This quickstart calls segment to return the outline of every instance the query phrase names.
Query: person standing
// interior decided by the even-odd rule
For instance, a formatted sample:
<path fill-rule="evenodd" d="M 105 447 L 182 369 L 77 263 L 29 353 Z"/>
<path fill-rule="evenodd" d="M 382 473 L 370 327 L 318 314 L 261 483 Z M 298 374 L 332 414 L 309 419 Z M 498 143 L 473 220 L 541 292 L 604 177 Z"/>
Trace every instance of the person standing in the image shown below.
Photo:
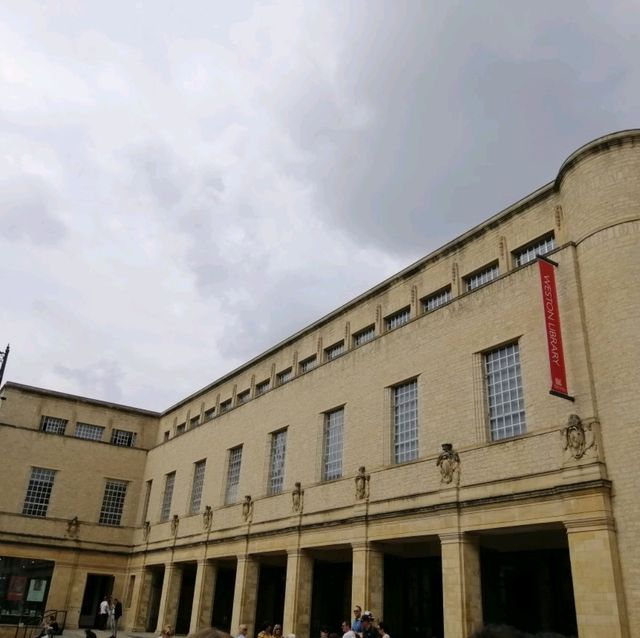
<path fill-rule="evenodd" d="M 361 620 L 362 612 L 362 608 L 358 605 L 356 605 L 353 611 L 354 615 L 354 619 L 351 624 L 351 628 L 355 634 L 362 634 L 362 618 Z"/>
<path fill-rule="evenodd" d="M 272 625 L 270 622 L 266 621 L 263 624 L 263 628 L 261 632 L 258 634 L 257 638 L 272 638 Z"/>
<path fill-rule="evenodd" d="M 345 620 L 346 621 L 343 621 L 341 626 L 343 634 L 343 638 L 356 638 L 356 633 L 352 630 L 351 625 L 349 621 Z"/>
<path fill-rule="evenodd" d="M 236 638 L 247 638 L 248 626 L 245 624 L 240 624 L 239 626 L 239 630 L 238 634 Z"/>
<path fill-rule="evenodd" d="M 113 634 L 114 638 L 117 638 L 118 624 L 123 612 L 122 603 L 116 598 L 114 598 L 113 603 Z"/>
<path fill-rule="evenodd" d="M 379 638 L 378 633 L 373 624 L 374 619 L 372 613 L 366 610 L 362 615 L 362 638 Z"/>
<path fill-rule="evenodd" d="M 388 629 L 387 624 L 383 622 L 379 622 L 378 625 L 378 631 L 380 638 L 390 638 L 389 634 L 388 633 Z"/>
<path fill-rule="evenodd" d="M 108 596 L 105 595 L 99 606 L 97 628 L 101 630 L 105 630 L 107 623 L 110 608 Z"/>
<path fill-rule="evenodd" d="M 110 633 L 110 638 L 116 638 L 115 635 L 116 630 L 115 625 L 115 615 L 114 604 L 109 596 L 108 604 L 109 602 L 108 611 L 107 624 L 107 628 Z"/>

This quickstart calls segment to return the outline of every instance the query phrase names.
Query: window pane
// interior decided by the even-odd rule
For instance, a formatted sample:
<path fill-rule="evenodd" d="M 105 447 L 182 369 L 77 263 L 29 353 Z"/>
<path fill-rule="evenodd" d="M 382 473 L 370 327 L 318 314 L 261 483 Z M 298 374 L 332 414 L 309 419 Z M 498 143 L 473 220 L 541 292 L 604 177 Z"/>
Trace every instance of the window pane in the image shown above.
<path fill-rule="evenodd" d="M 136 433 L 134 432 L 121 430 L 117 429 L 113 429 L 111 435 L 111 443 L 115 445 L 123 446 L 127 447 L 131 447 L 135 444 L 136 438 Z"/>
<path fill-rule="evenodd" d="M 491 439 L 498 440 L 526 433 L 526 427 L 523 392 L 518 343 L 508 345 L 485 354 L 485 368 L 487 399 Z"/>
<path fill-rule="evenodd" d="M 354 334 L 353 338 L 354 342 L 354 346 L 359 346 L 372 340 L 375 338 L 375 325 L 372 325 Z"/>
<path fill-rule="evenodd" d="M 206 465 L 206 460 L 205 460 L 195 463 L 193 480 L 191 496 L 190 511 L 191 514 L 195 514 L 200 511 Z"/>
<path fill-rule="evenodd" d="M 242 452 L 242 448 L 240 445 L 239 447 L 231 449 L 229 453 L 229 462 L 227 478 L 227 484 L 225 498 L 225 504 L 231 504 L 236 502 L 240 475 Z"/>
<path fill-rule="evenodd" d="M 325 350 L 326 360 L 329 361 L 334 359 L 338 357 L 344 353 L 344 341 L 329 347 Z"/>
<path fill-rule="evenodd" d="M 282 371 L 277 374 L 277 381 L 278 385 L 281 385 L 291 380 L 292 376 L 292 368 L 289 368 L 289 369 Z"/>
<path fill-rule="evenodd" d="M 533 244 L 519 250 L 514 253 L 515 261 L 515 266 L 520 266 L 530 262 L 536 259 L 538 255 L 543 255 L 555 249 L 555 240 L 553 235 L 549 235 Z"/>
<path fill-rule="evenodd" d="M 75 433 L 75 437 L 85 439 L 97 441 L 102 441 L 103 435 L 105 428 L 100 426 L 84 423 L 78 422 L 76 426 Z"/>
<path fill-rule="evenodd" d="M 422 301 L 423 312 L 429 312 L 445 304 L 451 300 L 451 288 L 449 287 L 445 289 L 426 297 Z"/>
<path fill-rule="evenodd" d="M 495 279 L 499 276 L 499 268 L 498 264 L 495 264 L 469 276 L 465 279 L 466 285 L 466 290 L 469 291 L 473 290 Z"/>
<path fill-rule="evenodd" d="M 127 481 L 107 480 L 99 520 L 99 524 L 116 526 L 120 525 L 127 489 Z"/>
<path fill-rule="evenodd" d="M 164 492 L 160 518 L 161 522 L 168 521 L 170 517 L 173 492 L 175 480 L 175 472 L 166 475 L 165 480 L 165 488 Z"/>
<path fill-rule="evenodd" d="M 26 494 L 22 513 L 25 515 L 42 517 L 46 516 L 55 476 L 55 470 L 34 467 L 31 471 L 31 475 Z"/>
<path fill-rule="evenodd" d="M 394 447 L 394 456 L 396 464 L 416 459 L 418 455 L 418 430 L 417 407 L 417 381 L 413 381 L 393 388 Z"/>
<path fill-rule="evenodd" d="M 273 494 L 280 493 L 283 489 L 285 461 L 287 430 L 282 431 L 272 434 L 270 462 L 270 472 L 268 490 L 269 494 Z"/>
<path fill-rule="evenodd" d="M 343 428 L 344 424 L 344 409 L 339 409 L 325 415 L 324 439 L 323 454 L 323 480 L 329 480 L 340 478 L 342 475 Z"/>
<path fill-rule="evenodd" d="M 315 367 L 316 363 L 316 355 L 308 358 L 304 360 L 299 363 L 299 370 L 301 374 L 309 371 Z"/>
<path fill-rule="evenodd" d="M 68 420 L 49 416 L 45 416 L 43 415 L 41 419 L 41 425 L 40 429 L 45 432 L 50 433 L 62 435 L 64 434 Z"/>
<path fill-rule="evenodd" d="M 385 319 L 386 330 L 392 330 L 405 324 L 410 320 L 410 307 L 407 307 L 391 315 Z"/>

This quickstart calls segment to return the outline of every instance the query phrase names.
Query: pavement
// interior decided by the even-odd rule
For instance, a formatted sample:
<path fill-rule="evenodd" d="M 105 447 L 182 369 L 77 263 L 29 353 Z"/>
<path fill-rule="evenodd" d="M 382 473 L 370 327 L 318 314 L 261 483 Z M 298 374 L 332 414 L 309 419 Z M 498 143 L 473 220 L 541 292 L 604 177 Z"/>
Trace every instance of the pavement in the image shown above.
<path fill-rule="evenodd" d="M 158 638 L 158 632 L 141 632 L 131 633 L 123 630 L 119 630 L 116 638 Z M 73 629 L 65 628 L 62 635 L 62 638 L 85 638 L 85 633 L 84 629 Z M 111 632 L 92 629 L 98 638 L 109 638 Z M 180 635 L 176 635 L 176 638 L 180 638 Z"/>

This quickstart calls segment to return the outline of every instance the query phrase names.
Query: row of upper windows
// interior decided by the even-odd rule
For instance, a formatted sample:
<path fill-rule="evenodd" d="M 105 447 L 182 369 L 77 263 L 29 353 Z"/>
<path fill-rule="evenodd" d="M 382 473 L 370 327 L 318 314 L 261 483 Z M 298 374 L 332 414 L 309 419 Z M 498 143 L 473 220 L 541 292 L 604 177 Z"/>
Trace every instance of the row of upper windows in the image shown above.
<path fill-rule="evenodd" d="M 49 506 L 57 471 L 52 469 L 37 467 L 32 467 L 21 514 L 28 516 L 39 517 L 46 517 Z M 120 526 L 129 481 L 106 479 L 102 503 L 98 518 L 98 524 L 113 526 Z"/>
<path fill-rule="evenodd" d="M 491 441 L 497 441 L 526 433 L 524 398 L 518 342 L 514 342 L 486 352 L 483 356 L 483 362 L 487 423 Z M 399 464 L 415 460 L 419 458 L 419 430 L 418 383 L 415 378 L 390 388 L 392 412 L 391 421 L 392 428 L 393 462 Z M 324 413 L 321 459 L 321 477 L 323 481 L 339 479 L 343 474 L 343 449 L 345 422 L 345 406 Z M 285 473 L 288 429 L 284 428 L 270 434 L 270 446 L 269 467 L 266 490 L 267 495 L 274 495 L 283 491 Z M 226 477 L 224 492 L 224 505 L 237 503 L 242 464 L 243 444 L 228 450 Z M 206 459 L 194 463 L 188 513 L 196 514 L 200 511 L 205 480 L 206 463 Z M 171 518 L 176 471 L 172 471 L 164 476 L 164 487 L 158 520 L 165 522 Z M 153 481 L 149 480 L 146 485 L 142 522 L 147 520 L 149 504 Z"/>
<path fill-rule="evenodd" d="M 95 441 L 103 441 L 104 434 L 106 427 L 77 421 L 75 428 L 74 437 Z M 52 434 L 65 435 L 69 420 L 51 416 L 44 415 L 41 417 L 40 430 Z M 113 428 L 110 437 L 110 443 L 115 445 L 127 447 L 134 447 L 137 437 L 136 432 Z"/>
<path fill-rule="evenodd" d="M 543 255 L 555 249 L 554 233 L 549 233 L 513 251 L 512 258 L 515 267 L 520 267 L 535 260 L 539 255 Z M 498 262 L 492 263 L 463 277 L 462 281 L 466 292 L 472 291 L 492 281 L 500 276 Z M 448 285 L 420 299 L 422 314 L 428 313 L 452 301 L 452 287 Z M 411 318 L 411 307 L 407 306 L 384 317 L 384 331 L 388 332 L 408 323 Z M 203 420 L 199 415 L 190 419 L 189 423 L 185 422 L 176 426 L 175 435 L 183 434 L 189 428 L 196 427 L 216 417 L 216 408 L 212 407 L 203 413 Z M 235 406 L 231 397 L 220 403 L 218 412 L 219 416 L 251 400 L 251 389 L 245 389 L 236 395 Z M 376 338 L 376 324 L 372 324 L 352 334 L 352 347 L 358 347 Z M 324 349 L 324 361 L 329 362 L 339 357 L 347 352 L 346 341 L 342 340 Z M 315 354 L 298 361 L 298 375 L 305 374 L 317 366 L 317 355 Z M 275 379 L 275 386 L 281 386 L 294 378 L 293 366 L 277 373 Z M 270 390 L 272 386 L 271 380 L 267 379 L 256 384 L 254 397 L 258 397 Z M 171 439 L 171 433 L 168 429 L 164 434 L 164 441 Z"/>

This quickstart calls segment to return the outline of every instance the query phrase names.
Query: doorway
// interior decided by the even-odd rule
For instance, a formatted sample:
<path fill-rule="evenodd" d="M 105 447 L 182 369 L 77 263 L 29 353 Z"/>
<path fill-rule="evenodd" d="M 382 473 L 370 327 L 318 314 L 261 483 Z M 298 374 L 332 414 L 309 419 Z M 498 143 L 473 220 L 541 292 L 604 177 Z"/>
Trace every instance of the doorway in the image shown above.
<path fill-rule="evenodd" d="M 92 574 L 87 574 L 87 576 L 78 624 L 79 628 L 96 628 L 100 629 L 98 615 L 100 604 L 105 595 L 110 596 L 113 590 L 114 579 L 114 575 Z"/>

